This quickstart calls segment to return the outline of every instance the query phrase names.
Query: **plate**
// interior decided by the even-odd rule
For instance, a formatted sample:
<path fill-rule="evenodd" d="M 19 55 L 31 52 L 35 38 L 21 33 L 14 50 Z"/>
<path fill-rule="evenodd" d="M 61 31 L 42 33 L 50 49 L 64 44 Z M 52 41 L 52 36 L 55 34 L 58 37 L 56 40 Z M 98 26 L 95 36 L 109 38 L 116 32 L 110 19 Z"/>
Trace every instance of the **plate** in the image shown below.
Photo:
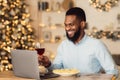
<path fill-rule="evenodd" d="M 79 70 L 73 69 L 57 69 L 53 70 L 53 73 L 56 74 L 63 76 L 72 76 L 77 74 L 80 73 Z"/>

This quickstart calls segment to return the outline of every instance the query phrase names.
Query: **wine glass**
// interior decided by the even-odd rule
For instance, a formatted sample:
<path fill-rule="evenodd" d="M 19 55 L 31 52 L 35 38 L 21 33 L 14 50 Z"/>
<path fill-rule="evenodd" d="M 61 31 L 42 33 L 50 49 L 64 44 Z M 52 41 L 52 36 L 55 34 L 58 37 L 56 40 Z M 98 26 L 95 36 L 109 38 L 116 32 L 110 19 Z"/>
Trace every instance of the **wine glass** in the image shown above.
<path fill-rule="evenodd" d="M 44 54 L 45 50 L 45 48 L 37 48 L 34 50 L 36 50 L 38 55 L 41 56 Z M 39 66 L 42 66 L 43 65 L 42 61 L 39 60 Z"/>
<path fill-rule="evenodd" d="M 39 55 L 43 55 L 44 51 L 45 53 L 45 48 L 37 48 L 35 49 Z"/>

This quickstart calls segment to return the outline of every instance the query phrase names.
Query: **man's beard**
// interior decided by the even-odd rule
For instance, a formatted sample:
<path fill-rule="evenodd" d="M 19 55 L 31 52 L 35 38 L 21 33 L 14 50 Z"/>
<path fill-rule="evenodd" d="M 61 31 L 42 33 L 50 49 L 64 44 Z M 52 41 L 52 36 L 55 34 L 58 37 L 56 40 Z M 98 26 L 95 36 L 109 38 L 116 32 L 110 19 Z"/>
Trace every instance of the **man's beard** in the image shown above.
<path fill-rule="evenodd" d="M 81 28 L 79 26 L 78 31 L 76 31 L 73 37 L 69 37 L 68 33 L 66 31 L 66 34 L 67 38 L 73 42 L 77 41 L 81 34 Z"/>

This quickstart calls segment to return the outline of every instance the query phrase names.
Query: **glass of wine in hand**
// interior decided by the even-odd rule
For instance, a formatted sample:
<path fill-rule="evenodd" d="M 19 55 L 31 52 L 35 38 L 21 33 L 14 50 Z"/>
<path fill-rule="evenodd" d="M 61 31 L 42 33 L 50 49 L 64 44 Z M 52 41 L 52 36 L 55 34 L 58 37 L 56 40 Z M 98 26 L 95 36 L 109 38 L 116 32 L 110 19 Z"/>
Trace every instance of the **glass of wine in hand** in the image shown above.
<path fill-rule="evenodd" d="M 40 56 L 38 58 L 39 62 L 39 66 L 40 64 L 42 67 L 43 63 L 43 58 L 44 60 L 43 55 L 45 51 L 45 48 L 37 48 L 34 50 L 36 50 L 38 55 Z"/>

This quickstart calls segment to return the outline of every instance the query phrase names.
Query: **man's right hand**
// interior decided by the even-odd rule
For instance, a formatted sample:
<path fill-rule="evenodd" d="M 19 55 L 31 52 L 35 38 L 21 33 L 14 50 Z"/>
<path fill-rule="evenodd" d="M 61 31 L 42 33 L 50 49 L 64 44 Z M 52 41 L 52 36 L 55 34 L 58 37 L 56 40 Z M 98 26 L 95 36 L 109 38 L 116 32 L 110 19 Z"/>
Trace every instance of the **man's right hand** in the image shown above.
<path fill-rule="evenodd" d="M 51 62 L 47 56 L 42 55 L 38 55 L 39 64 L 45 66 L 45 67 L 49 67 L 51 64 Z"/>

